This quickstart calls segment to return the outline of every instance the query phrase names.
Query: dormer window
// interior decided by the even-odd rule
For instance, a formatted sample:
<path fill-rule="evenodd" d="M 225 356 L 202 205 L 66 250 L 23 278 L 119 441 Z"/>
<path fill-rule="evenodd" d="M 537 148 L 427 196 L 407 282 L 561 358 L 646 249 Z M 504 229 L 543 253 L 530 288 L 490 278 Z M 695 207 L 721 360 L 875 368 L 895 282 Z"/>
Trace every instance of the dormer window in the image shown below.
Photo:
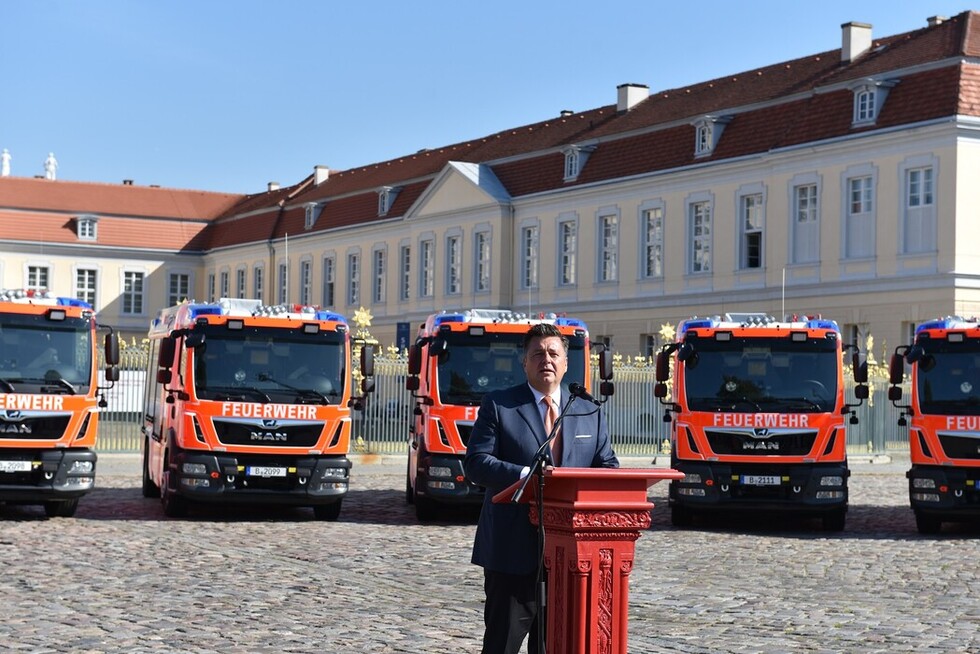
<path fill-rule="evenodd" d="M 378 216 L 385 216 L 392 206 L 401 188 L 385 186 L 378 189 Z"/>
<path fill-rule="evenodd" d="M 563 180 L 567 182 L 576 180 L 579 174 L 584 167 L 589 155 L 595 150 L 594 146 L 570 145 L 562 149 L 562 152 L 565 156 L 564 173 Z"/>
<path fill-rule="evenodd" d="M 76 232 L 79 240 L 92 241 L 97 240 L 97 227 L 98 217 L 90 215 L 84 215 L 76 218 Z"/>
<path fill-rule="evenodd" d="M 854 96 L 852 122 L 853 126 L 871 125 L 875 123 L 889 91 L 898 81 L 892 80 L 881 80 L 867 79 L 851 87 Z"/>
<path fill-rule="evenodd" d="M 701 157 L 712 154 L 720 138 L 725 127 L 731 120 L 731 116 L 705 116 L 693 123 L 695 130 L 695 157 Z"/>
<path fill-rule="evenodd" d="M 310 230 L 315 223 L 321 211 L 321 208 L 319 204 L 314 202 L 310 202 L 305 205 L 305 215 L 304 226 L 306 230 Z"/>

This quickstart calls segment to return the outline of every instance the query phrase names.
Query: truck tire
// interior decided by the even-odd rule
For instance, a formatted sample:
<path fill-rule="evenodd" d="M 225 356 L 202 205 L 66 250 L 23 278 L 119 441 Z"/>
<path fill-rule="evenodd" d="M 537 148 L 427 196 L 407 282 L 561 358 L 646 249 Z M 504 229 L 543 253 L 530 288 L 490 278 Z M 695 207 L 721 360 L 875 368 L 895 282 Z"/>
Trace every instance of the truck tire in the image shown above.
<path fill-rule="evenodd" d="M 186 517 L 188 510 L 188 504 L 185 498 L 180 497 L 172 486 L 173 483 L 170 476 L 170 453 L 169 450 L 165 453 L 164 466 L 164 482 L 160 491 L 160 498 L 164 514 L 168 517 L 173 518 L 177 518 Z"/>
<path fill-rule="evenodd" d="M 330 521 L 330 522 L 337 521 L 341 512 L 342 500 L 337 501 L 329 504 L 318 505 L 314 505 L 313 508 L 314 515 L 317 520 Z"/>
<path fill-rule="evenodd" d="M 142 474 L 142 496 L 146 498 L 160 498 L 160 488 L 151 480 L 149 473 L 149 463 L 148 458 L 149 444 L 148 438 L 143 451 Z"/>
<path fill-rule="evenodd" d="M 411 463 L 411 457 L 408 457 L 408 460 L 406 472 L 406 485 L 405 489 L 406 495 L 406 503 L 410 505 L 414 504 L 415 499 L 414 496 L 414 489 L 411 483 L 410 471 Z"/>
<path fill-rule="evenodd" d="M 941 520 L 933 516 L 927 515 L 920 512 L 916 512 L 915 517 L 917 529 L 920 534 L 927 535 L 934 535 L 940 533 L 941 529 Z"/>
<path fill-rule="evenodd" d="M 48 517 L 71 517 L 75 515 L 78 507 L 79 500 L 76 498 L 70 500 L 50 501 L 44 502 L 44 508 L 45 512 Z"/>

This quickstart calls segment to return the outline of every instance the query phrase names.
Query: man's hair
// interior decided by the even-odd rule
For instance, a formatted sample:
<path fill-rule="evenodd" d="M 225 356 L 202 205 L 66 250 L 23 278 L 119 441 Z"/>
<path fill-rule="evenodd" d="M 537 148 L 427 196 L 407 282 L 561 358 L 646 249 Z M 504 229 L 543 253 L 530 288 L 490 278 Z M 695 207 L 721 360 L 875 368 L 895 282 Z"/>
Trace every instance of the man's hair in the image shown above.
<path fill-rule="evenodd" d="M 569 343 L 567 338 L 555 325 L 548 323 L 539 323 L 532 326 L 526 333 L 523 340 L 522 349 L 523 356 L 526 358 L 528 349 L 530 344 L 533 339 L 537 338 L 556 337 L 560 338 L 566 356 L 569 348 Z"/>

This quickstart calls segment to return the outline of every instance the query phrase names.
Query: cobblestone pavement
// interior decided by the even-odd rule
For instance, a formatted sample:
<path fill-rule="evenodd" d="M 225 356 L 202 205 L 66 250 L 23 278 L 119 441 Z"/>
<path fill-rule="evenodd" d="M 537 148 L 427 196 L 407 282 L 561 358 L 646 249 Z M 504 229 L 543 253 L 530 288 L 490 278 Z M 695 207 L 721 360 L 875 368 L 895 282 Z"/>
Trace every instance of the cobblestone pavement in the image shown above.
<path fill-rule="evenodd" d="M 315 652 L 432 653 L 478 652 L 482 629 L 482 571 L 468 563 L 475 522 L 474 512 L 458 512 L 445 522 L 419 525 L 404 498 L 404 459 L 356 460 L 351 491 L 338 522 L 318 522 L 307 508 L 205 508 L 182 520 L 166 520 L 157 501 L 141 498 L 136 456 L 102 455 L 97 490 L 83 499 L 76 517 L 47 519 L 39 507 L 0 506 L 0 650 L 16 652 Z M 782 522 L 768 520 L 712 522 L 681 530 L 669 527 L 664 484 L 652 488 L 654 525 L 639 539 L 630 592 L 630 652 L 980 652 L 980 527 L 947 525 L 939 537 L 918 536 L 907 500 L 904 463 L 852 465 L 851 508 L 844 533 L 825 534 L 818 521 Z"/>

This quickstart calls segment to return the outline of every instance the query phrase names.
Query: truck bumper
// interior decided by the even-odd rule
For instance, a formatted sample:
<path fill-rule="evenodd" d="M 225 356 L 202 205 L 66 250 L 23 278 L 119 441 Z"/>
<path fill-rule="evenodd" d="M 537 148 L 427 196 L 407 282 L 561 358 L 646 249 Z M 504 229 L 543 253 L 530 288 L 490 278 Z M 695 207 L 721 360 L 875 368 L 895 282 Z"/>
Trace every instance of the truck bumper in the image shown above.
<path fill-rule="evenodd" d="M 97 457 L 96 452 L 86 449 L 28 450 L 17 449 L 0 449 L 0 501 L 19 503 L 38 503 L 55 500 L 69 500 L 83 496 L 94 488 Z"/>
<path fill-rule="evenodd" d="M 671 482 L 669 493 L 669 504 L 699 511 L 725 511 L 742 509 L 792 512 L 796 515 L 817 515 L 846 509 L 848 499 L 847 480 L 850 473 L 845 463 L 777 465 L 767 464 L 733 464 L 675 461 L 672 467 L 686 474 L 685 479 Z"/>
<path fill-rule="evenodd" d="M 911 506 L 915 512 L 932 517 L 950 521 L 968 521 L 980 518 L 980 467 L 949 467 L 913 465 L 906 475 L 909 480 L 909 492 Z"/>
<path fill-rule="evenodd" d="M 197 502 L 278 504 L 304 506 L 327 505 L 341 500 L 348 494 L 351 463 L 347 456 L 301 457 L 287 457 L 201 453 L 182 451 L 174 456 L 171 463 L 169 485 L 178 495 Z"/>
<path fill-rule="evenodd" d="M 485 489 L 473 483 L 466 478 L 463 469 L 462 457 L 456 455 L 434 454 L 426 452 L 418 459 L 415 484 L 418 494 L 432 501 L 449 504 L 475 505 L 483 503 Z"/>

